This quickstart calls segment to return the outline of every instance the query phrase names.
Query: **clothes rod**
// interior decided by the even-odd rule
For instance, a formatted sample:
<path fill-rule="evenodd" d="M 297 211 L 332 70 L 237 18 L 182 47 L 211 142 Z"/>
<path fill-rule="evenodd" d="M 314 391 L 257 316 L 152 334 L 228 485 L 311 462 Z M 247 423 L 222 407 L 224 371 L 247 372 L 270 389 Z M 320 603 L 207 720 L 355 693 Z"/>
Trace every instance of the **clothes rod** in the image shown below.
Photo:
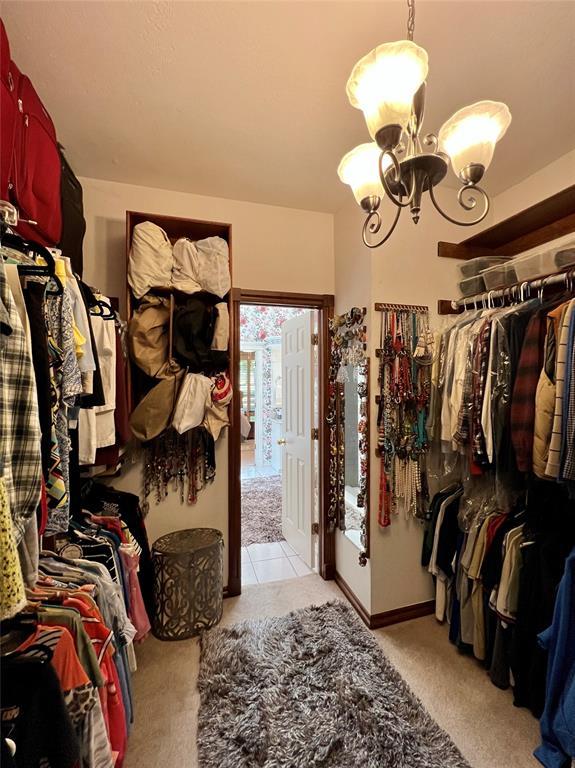
<path fill-rule="evenodd" d="M 438 305 L 438 314 L 453 314 L 465 309 L 476 308 L 478 304 L 489 302 L 502 298 L 513 298 L 523 301 L 530 297 L 531 290 L 543 290 L 547 287 L 564 283 L 566 287 L 570 281 L 575 283 L 575 270 L 571 269 L 563 272 L 532 280 L 514 284 L 511 286 L 451 301 L 439 300 Z"/>

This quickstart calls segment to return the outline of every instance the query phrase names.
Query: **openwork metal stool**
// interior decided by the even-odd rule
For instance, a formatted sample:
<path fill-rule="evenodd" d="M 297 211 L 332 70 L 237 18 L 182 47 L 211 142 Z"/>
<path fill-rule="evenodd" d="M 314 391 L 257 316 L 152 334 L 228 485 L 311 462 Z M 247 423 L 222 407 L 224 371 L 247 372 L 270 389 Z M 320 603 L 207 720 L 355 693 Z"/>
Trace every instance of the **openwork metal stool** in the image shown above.
<path fill-rule="evenodd" d="M 153 631 L 155 636 L 163 640 L 177 640 L 191 637 L 220 622 L 223 606 L 223 537 L 220 531 L 208 527 L 177 531 L 163 536 L 152 545 L 152 556 L 154 575 L 154 591 L 155 613 L 153 621 Z"/>

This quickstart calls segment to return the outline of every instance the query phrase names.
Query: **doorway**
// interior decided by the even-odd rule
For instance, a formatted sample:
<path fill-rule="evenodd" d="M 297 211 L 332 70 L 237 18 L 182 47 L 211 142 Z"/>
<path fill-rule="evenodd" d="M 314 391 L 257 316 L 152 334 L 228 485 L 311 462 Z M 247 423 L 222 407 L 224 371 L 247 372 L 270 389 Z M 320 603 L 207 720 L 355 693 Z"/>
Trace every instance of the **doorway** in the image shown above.
<path fill-rule="evenodd" d="M 333 296 L 279 294 L 235 290 L 232 299 L 232 367 L 235 395 L 233 403 L 229 461 L 230 557 L 229 594 L 240 594 L 241 586 L 298 577 L 316 571 L 326 578 L 334 577 L 334 541 L 325 524 L 328 482 L 326 475 L 328 460 L 323 416 L 327 401 L 328 322 L 333 313 Z"/>
<path fill-rule="evenodd" d="M 317 310 L 297 307 L 240 304 L 240 360 L 238 397 L 240 401 L 241 465 L 241 575 L 243 585 L 288 579 L 310 574 L 317 568 L 317 543 L 312 534 L 312 525 L 318 517 L 317 458 L 317 441 L 313 438 L 319 412 L 317 398 Z"/>

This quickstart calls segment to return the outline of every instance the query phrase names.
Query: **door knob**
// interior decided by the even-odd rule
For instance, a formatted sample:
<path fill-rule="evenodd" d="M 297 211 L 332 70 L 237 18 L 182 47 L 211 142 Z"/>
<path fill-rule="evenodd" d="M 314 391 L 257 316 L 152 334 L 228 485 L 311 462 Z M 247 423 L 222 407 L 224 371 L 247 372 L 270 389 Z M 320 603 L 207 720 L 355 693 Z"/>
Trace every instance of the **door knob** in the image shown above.
<path fill-rule="evenodd" d="M 285 445 L 287 442 L 287 440 L 285 438 L 281 438 L 277 440 L 277 444 L 281 446 L 281 445 Z"/>

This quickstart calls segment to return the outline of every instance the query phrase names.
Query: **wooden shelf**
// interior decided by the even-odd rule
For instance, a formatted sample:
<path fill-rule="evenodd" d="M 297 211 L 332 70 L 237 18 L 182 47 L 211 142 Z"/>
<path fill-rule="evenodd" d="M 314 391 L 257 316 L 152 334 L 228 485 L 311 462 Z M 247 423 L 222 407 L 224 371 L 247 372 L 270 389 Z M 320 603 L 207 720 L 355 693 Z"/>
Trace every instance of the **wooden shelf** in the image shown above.
<path fill-rule="evenodd" d="M 575 184 L 550 197 L 457 244 L 445 242 L 438 242 L 438 256 L 466 260 L 479 256 L 499 255 L 511 257 L 529 249 L 571 233 L 575 231 Z"/>
<path fill-rule="evenodd" d="M 131 211 L 126 211 L 126 266 L 128 266 L 133 229 L 138 224 L 148 221 L 162 228 L 173 245 L 180 237 L 187 237 L 193 240 L 199 240 L 212 236 L 219 236 L 227 242 L 229 247 L 229 261 L 230 277 L 232 273 L 232 229 L 231 224 L 194 219 Z M 155 381 L 143 373 L 131 360 L 128 369 L 128 399 L 130 413 Z M 128 324 L 139 302 L 133 295 L 126 280 L 126 310 Z M 165 296 L 183 296 L 187 294 L 170 287 L 153 289 L 153 293 Z M 230 307 L 231 299 L 231 290 L 227 297 L 223 299 Z"/>

